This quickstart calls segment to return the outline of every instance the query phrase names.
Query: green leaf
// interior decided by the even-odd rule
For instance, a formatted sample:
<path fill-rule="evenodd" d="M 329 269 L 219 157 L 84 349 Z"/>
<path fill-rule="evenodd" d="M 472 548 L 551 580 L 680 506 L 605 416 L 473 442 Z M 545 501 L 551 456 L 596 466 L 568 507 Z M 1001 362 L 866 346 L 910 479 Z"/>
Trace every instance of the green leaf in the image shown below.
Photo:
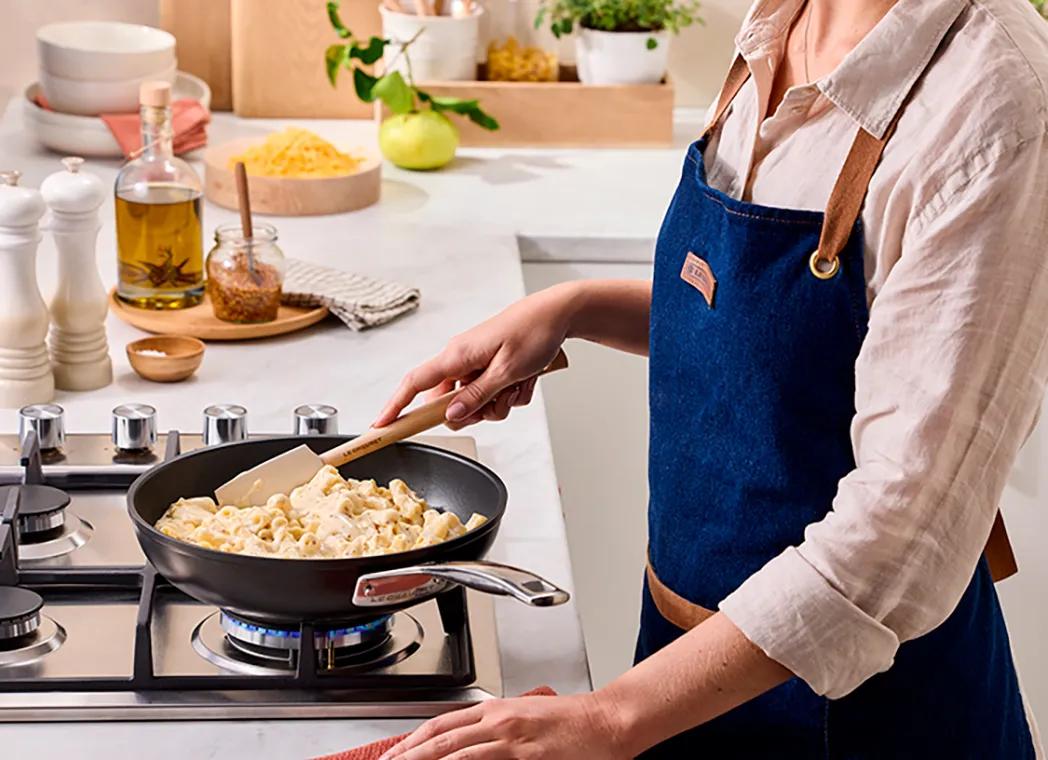
<path fill-rule="evenodd" d="M 653 37 L 649 37 L 646 42 L 646 48 L 649 50 L 653 50 L 657 48 L 658 44 L 657 40 Z"/>
<path fill-rule="evenodd" d="M 375 100 L 374 89 L 378 79 L 359 68 L 353 68 L 354 85 L 357 96 L 364 102 L 370 103 Z"/>
<path fill-rule="evenodd" d="M 333 87 L 337 84 L 337 78 L 339 70 L 347 61 L 347 45 L 337 44 L 328 47 L 325 52 L 325 65 L 328 79 Z"/>
<path fill-rule="evenodd" d="M 497 120 L 482 110 L 477 100 L 465 100 L 456 98 L 440 96 L 427 96 L 424 100 L 430 101 L 432 109 L 438 112 L 448 111 L 468 117 L 472 121 L 485 129 L 492 130 L 497 130 L 500 126 Z"/>
<path fill-rule="evenodd" d="M 352 33 L 342 22 L 338 13 L 339 3 L 333 0 L 327 3 L 327 12 L 330 24 L 337 33 L 341 39 L 347 39 L 352 37 Z"/>
<path fill-rule="evenodd" d="M 373 36 L 369 40 L 366 47 L 361 47 L 354 43 L 350 48 L 349 57 L 361 60 L 365 64 L 372 64 L 381 58 L 388 40 Z"/>
<path fill-rule="evenodd" d="M 414 107 L 414 96 L 411 88 L 403 78 L 399 71 L 393 71 L 377 80 L 373 86 L 371 92 L 372 96 L 381 99 L 389 108 L 395 114 L 409 113 Z"/>

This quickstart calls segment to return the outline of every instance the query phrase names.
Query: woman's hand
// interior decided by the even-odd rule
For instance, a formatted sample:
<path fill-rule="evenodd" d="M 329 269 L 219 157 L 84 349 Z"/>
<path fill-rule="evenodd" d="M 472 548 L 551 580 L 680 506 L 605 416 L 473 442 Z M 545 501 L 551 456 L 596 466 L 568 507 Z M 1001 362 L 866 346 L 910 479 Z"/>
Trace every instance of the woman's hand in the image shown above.
<path fill-rule="evenodd" d="M 531 400 L 535 384 L 533 376 L 548 365 L 567 336 L 575 301 L 575 283 L 567 283 L 538 292 L 515 303 L 494 317 L 452 339 L 439 354 L 412 370 L 405 376 L 373 426 L 378 427 L 388 424 L 421 392 L 432 389 L 431 396 L 442 395 L 462 383 L 462 388 L 448 408 L 447 417 L 450 427 L 457 429 L 484 419 L 504 420 L 512 407 L 526 405 Z"/>
<path fill-rule="evenodd" d="M 621 748 L 619 730 L 610 711 L 594 693 L 574 696 L 535 696 L 490 701 L 440 716 L 429 721 L 384 754 L 380 760 L 543 760 L 584 758 L 588 760 L 627 760 L 631 756 Z"/>

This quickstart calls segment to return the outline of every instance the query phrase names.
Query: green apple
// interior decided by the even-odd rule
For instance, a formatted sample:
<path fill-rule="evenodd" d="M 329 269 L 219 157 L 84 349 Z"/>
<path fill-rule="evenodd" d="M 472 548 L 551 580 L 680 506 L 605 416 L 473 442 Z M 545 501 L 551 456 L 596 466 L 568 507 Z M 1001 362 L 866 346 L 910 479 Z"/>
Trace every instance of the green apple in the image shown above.
<path fill-rule="evenodd" d="M 379 146 L 384 156 L 398 167 L 415 170 L 428 170 L 443 167 L 453 159 L 459 142 L 459 136 L 456 127 L 441 113 L 427 109 L 410 113 L 392 115 L 381 124 L 379 135 Z"/>

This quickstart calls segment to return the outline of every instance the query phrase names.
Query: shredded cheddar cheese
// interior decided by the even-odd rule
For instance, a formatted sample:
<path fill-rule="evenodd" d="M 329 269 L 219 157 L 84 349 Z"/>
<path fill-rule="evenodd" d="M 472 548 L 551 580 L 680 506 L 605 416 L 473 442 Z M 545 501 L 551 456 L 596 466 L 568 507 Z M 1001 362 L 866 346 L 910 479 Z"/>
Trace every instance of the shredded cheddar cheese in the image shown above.
<path fill-rule="evenodd" d="M 242 160 L 249 175 L 269 177 L 311 178 L 341 176 L 354 173 L 364 159 L 339 151 L 330 143 L 308 130 L 289 126 L 281 132 L 271 134 L 262 143 L 253 146 L 229 160 L 230 168 Z"/>

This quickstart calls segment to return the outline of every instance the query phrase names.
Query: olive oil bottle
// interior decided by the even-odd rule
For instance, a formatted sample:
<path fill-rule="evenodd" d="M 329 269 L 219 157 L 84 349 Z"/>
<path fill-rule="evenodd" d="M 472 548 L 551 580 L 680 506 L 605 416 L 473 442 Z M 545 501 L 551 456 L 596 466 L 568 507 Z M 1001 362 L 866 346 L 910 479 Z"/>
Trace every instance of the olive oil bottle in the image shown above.
<path fill-rule="evenodd" d="M 202 184 L 191 166 L 172 154 L 171 87 L 165 82 L 144 82 L 140 94 L 143 148 L 140 154 L 124 166 L 116 179 L 115 194 L 118 276 L 117 295 L 122 301 L 141 308 L 158 309 L 181 309 L 200 303 L 204 293 L 204 262 L 201 208 Z"/>

